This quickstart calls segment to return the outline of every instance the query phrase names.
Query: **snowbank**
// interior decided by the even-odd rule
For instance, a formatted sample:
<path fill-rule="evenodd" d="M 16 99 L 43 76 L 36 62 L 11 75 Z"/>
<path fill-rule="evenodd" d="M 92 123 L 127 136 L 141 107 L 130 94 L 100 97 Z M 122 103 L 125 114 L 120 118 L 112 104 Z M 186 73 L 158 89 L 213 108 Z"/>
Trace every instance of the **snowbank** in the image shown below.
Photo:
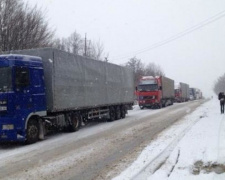
<path fill-rule="evenodd" d="M 219 103 L 217 99 L 208 102 L 199 107 L 197 110 L 161 133 L 149 146 L 145 148 L 136 161 L 127 169 L 113 180 L 141 179 L 154 180 L 176 180 L 180 179 L 185 180 L 224 180 L 225 178 L 225 115 L 220 114 Z"/>

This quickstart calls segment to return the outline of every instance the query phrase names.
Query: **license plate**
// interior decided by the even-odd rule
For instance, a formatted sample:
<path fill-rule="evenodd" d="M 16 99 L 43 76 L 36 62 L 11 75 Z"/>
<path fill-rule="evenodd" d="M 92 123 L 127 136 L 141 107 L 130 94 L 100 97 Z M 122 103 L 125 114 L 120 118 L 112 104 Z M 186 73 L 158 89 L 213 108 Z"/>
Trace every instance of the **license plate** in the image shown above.
<path fill-rule="evenodd" d="M 6 125 L 2 125 L 2 130 L 13 130 L 14 129 L 14 125 L 12 124 L 8 124 Z"/>
<path fill-rule="evenodd" d="M 6 111 L 7 109 L 7 107 L 5 106 L 0 106 L 0 111 Z"/>

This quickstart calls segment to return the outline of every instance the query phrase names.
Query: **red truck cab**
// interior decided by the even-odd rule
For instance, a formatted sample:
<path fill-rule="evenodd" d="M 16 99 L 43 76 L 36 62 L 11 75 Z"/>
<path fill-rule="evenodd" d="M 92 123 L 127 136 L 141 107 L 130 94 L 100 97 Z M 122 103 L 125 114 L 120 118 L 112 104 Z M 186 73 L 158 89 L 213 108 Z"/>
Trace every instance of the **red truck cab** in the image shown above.
<path fill-rule="evenodd" d="M 164 76 L 155 76 L 157 77 L 149 76 L 144 76 L 140 78 L 137 88 L 137 92 L 136 93 L 137 95 L 140 108 L 142 109 L 146 107 L 151 108 L 159 108 L 168 106 L 173 104 L 174 100 L 174 80 L 168 78 Z"/>
<path fill-rule="evenodd" d="M 181 89 L 177 88 L 176 90 L 175 88 L 175 101 L 178 102 L 183 102 L 181 100 L 181 96 L 182 94 Z"/>
<path fill-rule="evenodd" d="M 137 95 L 140 108 L 142 109 L 146 107 L 153 108 L 161 108 L 162 106 L 161 100 L 162 96 L 162 90 L 161 92 L 162 87 L 161 85 L 161 81 L 160 77 L 146 76 L 144 76 L 140 78 L 139 83 L 137 87 Z"/>

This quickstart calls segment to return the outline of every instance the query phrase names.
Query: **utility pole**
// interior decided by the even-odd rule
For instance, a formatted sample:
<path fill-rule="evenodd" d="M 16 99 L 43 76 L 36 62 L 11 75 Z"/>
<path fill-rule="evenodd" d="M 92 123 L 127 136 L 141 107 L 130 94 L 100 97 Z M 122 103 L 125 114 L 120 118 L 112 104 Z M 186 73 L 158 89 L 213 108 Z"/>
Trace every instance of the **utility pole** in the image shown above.
<path fill-rule="evenodd" d="M 87 43 L 86 32 L 85 35 L 85 43 L 84 52 L 84 56 L 87 56 Z"/>

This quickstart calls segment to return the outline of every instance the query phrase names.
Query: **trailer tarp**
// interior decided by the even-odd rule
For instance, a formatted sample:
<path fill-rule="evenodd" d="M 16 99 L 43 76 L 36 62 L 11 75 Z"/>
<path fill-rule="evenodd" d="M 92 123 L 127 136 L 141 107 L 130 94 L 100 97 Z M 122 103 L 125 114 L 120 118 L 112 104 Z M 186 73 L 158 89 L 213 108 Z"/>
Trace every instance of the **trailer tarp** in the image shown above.
<path fill-rule="evenodd" d="M 54 112 L 57 111 L 61 111 L 71 109 L 80 109 L 92 107 L 106 106 L 108 105 L 117 104 L 132 103 L 134 99 L 134 77 L 133 73 L 130 69 L 106 62 L 95 60 L 82 56 L 76 55 L 52 48 L 45 48 L 41 49 L 37 49 L 14 51 L 10 53 L 38 56 L 42 58 L 43 62 L 46 86 L 47 104 L 48 111 Z"/>

